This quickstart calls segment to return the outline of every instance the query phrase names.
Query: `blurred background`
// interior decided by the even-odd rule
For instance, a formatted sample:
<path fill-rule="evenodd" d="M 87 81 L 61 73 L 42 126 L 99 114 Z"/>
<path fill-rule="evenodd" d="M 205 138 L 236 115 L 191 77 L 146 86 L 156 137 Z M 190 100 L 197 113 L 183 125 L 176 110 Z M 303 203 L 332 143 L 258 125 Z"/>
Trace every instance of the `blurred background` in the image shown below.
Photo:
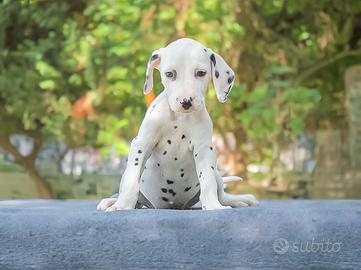
<path fill-rule="evenodd" d="M 99 198 L 113 194 L 117 189 L 125 164 L 130 141 L 136 134 L 147 107 L 142 91 L 146 65 L 152 51 L 182 37 L 192 37 L 222 55 L 236 73 L 236 83 L 226 104 L 219 105 L 211 85 L 208 94 L 207 106 L 214 123 L 214 141 L 219 156 L 218 165 L 223 175 L 242 175 L 246 181 L 227 185 L 228 191 L 254 193 L 261 199 L 306 198 L 361 198 L 361 1 L 355 0 L 336 1 L 332 0 L 162 0 L 76 0 L 49 1 L 23 0 L 0 0 L 0 198 Z M 154 91 L 157 95 L 163 89 L 156 71 Z"/>

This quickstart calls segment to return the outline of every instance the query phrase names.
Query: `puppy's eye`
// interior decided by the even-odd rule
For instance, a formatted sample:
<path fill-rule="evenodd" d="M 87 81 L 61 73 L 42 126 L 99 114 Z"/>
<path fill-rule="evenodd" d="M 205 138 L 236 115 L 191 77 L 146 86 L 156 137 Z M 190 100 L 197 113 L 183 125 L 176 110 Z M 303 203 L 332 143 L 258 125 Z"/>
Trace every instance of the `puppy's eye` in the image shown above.
<path fill-rule="evenodd" d="M 165 73 L 166 77 L 171 78 L 172 78 L 174 74 L 172 73 L 174 72 L 167 72 Z"/>
<path fill-rule="evenodd" d="M 196 72 L 196 76 L 199 77 L 204 77 L 206 75 L 206 71 L 200 70 Z"/>
<path fill-rule="evenodd" d="M 174 80 L 176 79 L 176 71 L 175 70 L 171 71 L 165 72 L 165 75 L 166 77 L 171 79 Z"/>

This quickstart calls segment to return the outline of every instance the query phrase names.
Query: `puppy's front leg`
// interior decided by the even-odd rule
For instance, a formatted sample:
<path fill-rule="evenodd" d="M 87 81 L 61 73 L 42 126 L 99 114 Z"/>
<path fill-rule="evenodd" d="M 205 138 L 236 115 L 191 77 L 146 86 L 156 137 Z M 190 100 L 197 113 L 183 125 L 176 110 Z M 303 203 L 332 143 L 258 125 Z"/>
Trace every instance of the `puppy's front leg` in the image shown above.
<path fill-rule="evenodd" d="M 134 138 L 131 144 L 127 165 L 124 173 L 121 179 L 119 190 L 119 196 L 117 200 L 113 205 L 106 209 L 106 211 L 113 211 L 127 209 L 134 209 L 138 199 L 139 189 L 139 179 L 143 170 L 145 163 L 149 156 L 152 149 L 151 149 L 150 145 L 140 139 Z"/>
<path fill-rule="evenodd" d="M 194 155 L 197 172 L 200 184 L 200 199 L 202 206 L 202 210 L 209 210 L 229 208 L 231 207 L 224 206 L 219 202 L 217 192 L 217 181 L 215 173 L 216 167 L 216 155 L 214 147 L 211 143 L 204 143 L 197 147 L 194 148 Z"/>
<path fill-rule="evenodd" d="M 138 199 L 139 193 L 139 180 L 144 168 L 144 166 L 158 140 L 161 133 L 159 128 L 157 119 L 153 119 L 154 117 L 147 113 L 147 114 L 141 125 L 138 135 L 131 143 L 126 169 L 123 175 L 120 183 L 118 200 L 115 203 L 106 209 L 106 211 L 113 211 L 127 209 L 134 209 Z"/>

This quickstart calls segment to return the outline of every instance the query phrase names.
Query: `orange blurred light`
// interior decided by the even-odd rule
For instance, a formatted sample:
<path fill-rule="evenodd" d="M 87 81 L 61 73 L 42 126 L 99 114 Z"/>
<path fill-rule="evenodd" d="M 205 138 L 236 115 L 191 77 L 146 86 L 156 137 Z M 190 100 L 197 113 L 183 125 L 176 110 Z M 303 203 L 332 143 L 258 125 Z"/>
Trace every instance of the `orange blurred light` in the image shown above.
<path fill-rule="evenodd" d="M 152 103 L 155 98 L 155 94 L 153 90 L 150 91 L 150 92 L 146 94 L 144 98 L 145 98 L 146 103 L 147 107 L 149 107 L 151 103 Z"/>

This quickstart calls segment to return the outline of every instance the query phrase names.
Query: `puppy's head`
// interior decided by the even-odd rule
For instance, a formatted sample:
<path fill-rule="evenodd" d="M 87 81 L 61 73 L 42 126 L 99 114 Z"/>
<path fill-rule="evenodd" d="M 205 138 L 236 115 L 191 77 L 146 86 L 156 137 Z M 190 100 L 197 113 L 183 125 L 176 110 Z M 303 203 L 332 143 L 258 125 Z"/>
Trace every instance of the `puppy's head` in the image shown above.
<path fill-rule="evenodd" d="M 204 47 L 199 43 L 191 39 L 184 38 L 176 41 L 163 48 L 154 51 L 148 63 L 144 88 L 144 94 L 148 93 L 153 87 L 153 71 L 155 68 L 160 71 L 162 83 L 165 89 L 170 107 L 175 112 L 188 113 L 201 110 L 205 105 L 205 93 L 212 78 L 218 100 L 222 103 L 226 101 L 234 82 L 234 72 L 225 62 L 222 57 L 217 54 L 210 49 Z"/>

